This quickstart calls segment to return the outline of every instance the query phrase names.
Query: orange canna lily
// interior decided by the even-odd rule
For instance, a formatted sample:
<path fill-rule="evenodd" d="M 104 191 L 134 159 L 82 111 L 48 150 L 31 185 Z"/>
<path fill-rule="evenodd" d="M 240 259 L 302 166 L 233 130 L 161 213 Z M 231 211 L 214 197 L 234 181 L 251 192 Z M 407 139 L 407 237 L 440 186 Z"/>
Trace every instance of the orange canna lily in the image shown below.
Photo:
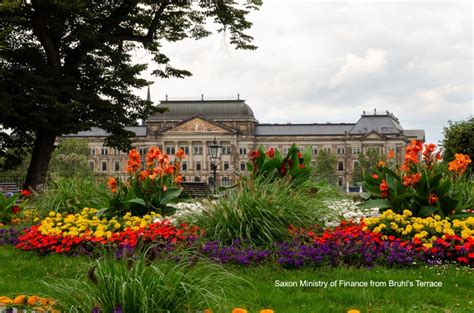
<path fill-rule="evenodd" d="M 176 157 L 180 159 L 184 158 L 185 157 L 185 153 L 183 149 L 179 149 L 176 153 Z"/>
<path fill-rule="evenodd" d="M 448 164 L 448 170 L 456 174 L 461 175 L 465 172 L 470 163 L 472 162 L 469 156 L 470 155 L 466 155 L 457 153 L 455 155 L 455 160 L 454 160 Z"/>
<path fill-rule="evenodd" d="M 232 313 L 248 313 L 248 311 L 246 309 L 242 308 L 234 308 L 232 311 Z"/>

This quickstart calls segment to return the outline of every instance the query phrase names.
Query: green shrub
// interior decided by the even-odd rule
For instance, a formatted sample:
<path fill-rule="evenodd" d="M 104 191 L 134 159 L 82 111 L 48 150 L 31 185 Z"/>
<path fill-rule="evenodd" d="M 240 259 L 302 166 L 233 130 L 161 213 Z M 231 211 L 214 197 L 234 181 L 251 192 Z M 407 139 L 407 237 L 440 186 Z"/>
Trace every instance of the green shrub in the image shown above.
<path fill-rule="evenodd" d="M 302 185 L 310 179 L 312 170 L 311 167 L 311 146 L 308 146 L 302 153 L 294 143 L 290 148 L 286 156 L 282 156 L 278 150 L 278 149 L 271 148 L 266 151 L 262 145 L 255 151 L 249 153 L 250 161 L 247 165 L 247 169 L 251 172 L 251 179 L 254 179 L 262 177 L 268 179 L 271 181 L 278 178 L 289 177 L 293 185 Z"/>
<path fill-rule="evenodd" d="M 222 304 L 227 302 L 226 296 L 234 293 L 241 286 L 248 283 L 238 278 L 219 265 L 197 260 L 180 262 L 168 261 L 151 262 L 148 257 L 150 253 L 141 253 L 138 257 L 119 260 L 110 255 L 95 261 L 89 272 L 78 279 L 55 279 L 45 282 L 46 288 L 45 292 L 47 296 L 58 300 L 54 306 L 64 312 L 91 312 L 91 308 L 98 308 L 103 312 L 114 312 L 119 306 L 122 312 L 139 312 L 143 313 L 152 312 L 194 312 L 208 308 L 221 312 L 226 311 Z M 188 260 L 193 259 L 188 256 L 182 259 Z"/>
<path fill-rule="evenodd" d="M 185 155 L 183 149 L 179 149 L 174 160 L 170 162 L 168 154 L 162 153 L 157 147 L 151 147 L 145 157 L 146 165 L 145 169 L 140 171 L 142 160 L 139 153 L 134 148 L 129 152 L 128 165 L 129 178 L 127 182 L 110 177 L 107 184 L 113 194 L 108 203 L 107 209 L 100 213 L 109 216 L 120 216 L 130 211 L 133 215 L 144 215 L 151 211 L 155 211 L 163 215 L 170 215 L 175 212 L 168 204 L 176 201 L 181 195 L 183 190 L 179 185 L 182 180 L 180 173 L 180 164 Z"/>
<path fill-rule="evenodd" d="M 32 208 L 36 208 L 38 213 L 42 212 L 46 213 L 50 211 L 78 213 L 85 207 L 101 209 L 107 206 L 108 197 L 108 192 L 103 185 L 97 184 L 93 178 L 72 178 L 58 177 L 52 179 L 49 183 L 47 188 L 43 192 L 33 195 L 28 207 Z"/>
<path fill-rule="evenodd" d="M 309 188 L 304 185 L 294 187 L 289 179 L 277 179 L 270 183 L 268 179 L 243 180 L 239 188 L 229 190 L 228 195 L 208 204 L 209 209 L 186 217 L 206 231 L 206 235 L 213 239 L 228 243 L 235 239 L 239 238 L 255 244 L 271 245 L 271 243 L 290 239 L 287 226 L 292 225 L 300 227 L 317 224 L 328 210 L 323 204 L 321 200 L 316 199 L 311 193 Z"/>
<path fill-rule="evenodd" d="M 378 165 L 366 174 L 363 186 L 371 199 L 361 204 L 362 207 L 392 208 L 395 213 L 401 213 L 406 209 L 411 210 L 414 216 L 426 217 L 435 214 L 445 217 L 460 217 L 469 215 L 474 207 L 473 192 L 473 184 L 471 178 L 466 175 L 465 170 L 471 162 L 469 156 L 456 153 L 456 159 L 448 164 L 438 162 L 441 158 L 440 151 L 436 152 L 436 144 L 424 144 L 419 141 L 413 141 L 406 149 L 404 163 L 400 166 L 392 161 L 385 162 L 381 161 Z M 422 156 L 421 161 L 419 156 L 420 152 Z"/>

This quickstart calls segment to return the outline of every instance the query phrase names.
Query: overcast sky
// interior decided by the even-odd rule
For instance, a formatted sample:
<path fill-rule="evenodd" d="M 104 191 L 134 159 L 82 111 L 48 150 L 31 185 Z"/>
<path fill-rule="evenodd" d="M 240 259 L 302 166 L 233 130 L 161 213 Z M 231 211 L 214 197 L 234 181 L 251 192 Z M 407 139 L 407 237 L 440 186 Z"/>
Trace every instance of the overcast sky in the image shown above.
<path fill-rule="evenodd" d="M 145 76 L 155 82 L 151 88 L 152 100 L 156 102 L 167 95 L 173 97 L 236 97 L 237 93 L 251 106 L 259 122 L 288 123 L 356 122 L 363 111 L 390 111 L 396 115 L 405 129 L 425 129 L 428 142 L 437 142 L 442 139 L 442 130 L 449 120 L 462 120 L 474 113 L 473 98 L 473 7 L 470 1 L 431 2 L 425 1 L 369 2 L 313 1 L 276 1 L 266 0 L 259 11 L 252 13 L 250 19 L 254 24 L 250 31 L 259 47 L 257 51 L 235 51 L 227 42 L 225 36 L 219 34 L 199 41 L 186 41 L 165 45 L 165 52 L 176 67 L 190 70 L 194 76 L 184 79 L 158 79 Z M 137 60 L 146 60 L 149 56 L 137 52 Z M 145 98 L 146 89 L 139 93 Z"/>

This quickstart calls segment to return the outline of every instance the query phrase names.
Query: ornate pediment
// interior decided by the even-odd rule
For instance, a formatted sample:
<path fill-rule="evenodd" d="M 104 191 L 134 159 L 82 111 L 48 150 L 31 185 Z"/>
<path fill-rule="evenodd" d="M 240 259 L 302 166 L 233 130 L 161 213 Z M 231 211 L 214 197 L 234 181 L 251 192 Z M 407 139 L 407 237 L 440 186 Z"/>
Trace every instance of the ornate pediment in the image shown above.
<path fill-rule="evenodd" d="M 380 135 L 374 132 L 371 133 L 365 137 L 368 139 L 378 139 L 383 138 Z"/>
<path fill-rule="evenodd" d="M 169 131 L 174 132 L 227 132 L 229 131 L 199 117 L 196 117 L 177 126 L 169 130 Z"/>

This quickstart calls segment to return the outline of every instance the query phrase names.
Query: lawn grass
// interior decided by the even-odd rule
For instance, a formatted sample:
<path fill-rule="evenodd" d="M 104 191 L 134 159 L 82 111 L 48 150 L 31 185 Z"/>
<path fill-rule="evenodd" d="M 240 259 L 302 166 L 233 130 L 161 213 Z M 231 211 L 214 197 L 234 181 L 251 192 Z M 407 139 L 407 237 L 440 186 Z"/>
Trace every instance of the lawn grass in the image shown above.
<path fill-rule="evenodd" d="M 347 312 L 350 308 L 358 309 L 362 312 L 392 312 L 469 313 L 474 312 L 473 278 L 472 271 L 464 267 L 449 265 L 434 267 L 419 267 L 407 269 L 396 269 L 380 268 L 366 269 L 344 268 L 308 268 L 296 270 L 285 270 L 275 264 L 246 268 L 238 266 L 229 267 L 229 269 L 248 281 L 254 286 L 254 290 L 236 291 L 232 298 L 240 299 L 229 303 L 228 307 L 244 306 L 254 312 L 266 307 L 272 308 L 275 312 L 302 313 Z M 44 291 L 39 282 L 46 277 L 65 278 L 74 278 L 88 270 L 89 259 L 82 257 L 70 257 L 58 255 L 40 256 L 34 253 L 15 250 L 13 247 L 0 247 L 0 296 L 4 295 L 9 296 L 22 293 L 32 295 Z M 338 280 L 367 282 L 374 281 L 410 281 L 414 283 L 418 280 L 443 283 L 441 288 L 416 287 L 380 288 L 342 287 L 315 288 L 293 287 L 275 287 L 275 280 L 299 283 L 300 280 L 328 282 Z"/>

